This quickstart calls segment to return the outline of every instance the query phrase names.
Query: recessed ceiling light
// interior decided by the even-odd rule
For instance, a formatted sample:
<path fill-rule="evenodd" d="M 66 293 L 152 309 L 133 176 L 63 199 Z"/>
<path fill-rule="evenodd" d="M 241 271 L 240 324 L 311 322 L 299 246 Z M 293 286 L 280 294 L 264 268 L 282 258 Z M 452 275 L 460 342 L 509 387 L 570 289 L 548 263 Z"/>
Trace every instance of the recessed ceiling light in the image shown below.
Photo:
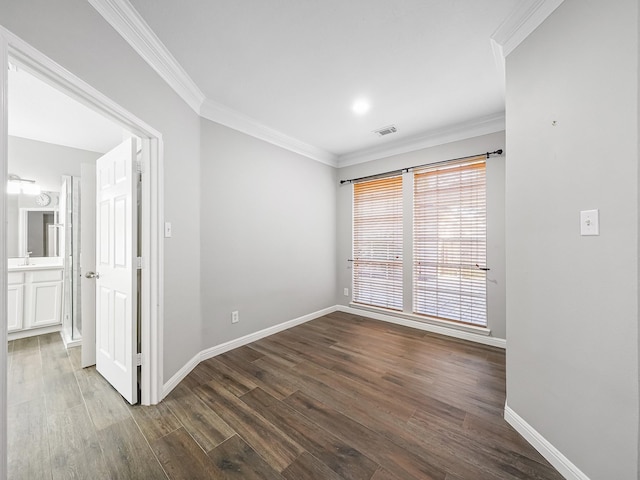
<path fill-rule="evenodd" d="M 359 99 L 354 102 L 352 109 L 357 115 L 362 115 L 368 112 L 371 106 L 368 100 L 364 99 Z"/>

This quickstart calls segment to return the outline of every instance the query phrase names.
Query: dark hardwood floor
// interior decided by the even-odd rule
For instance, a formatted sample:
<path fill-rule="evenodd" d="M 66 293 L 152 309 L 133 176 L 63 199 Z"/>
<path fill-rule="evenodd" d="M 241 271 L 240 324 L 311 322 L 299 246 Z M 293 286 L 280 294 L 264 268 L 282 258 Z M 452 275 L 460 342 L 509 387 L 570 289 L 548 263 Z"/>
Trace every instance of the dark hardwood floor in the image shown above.
<path fill-rule="evenodd" d="M 92 369 L 79 369 L 78 349 L 67 352 L 56 334 L 9 342 L 9 474 L 11 479 L 250 479 L 395 480 L 428 479 L 453 480 L 526 479 L 552 480 L 563 478 L 502 419 L 505 397 L 505 358 L 501 350 L 336 312 L 201 363 L 161 404 L 151 407 L 130 406 Z"/>

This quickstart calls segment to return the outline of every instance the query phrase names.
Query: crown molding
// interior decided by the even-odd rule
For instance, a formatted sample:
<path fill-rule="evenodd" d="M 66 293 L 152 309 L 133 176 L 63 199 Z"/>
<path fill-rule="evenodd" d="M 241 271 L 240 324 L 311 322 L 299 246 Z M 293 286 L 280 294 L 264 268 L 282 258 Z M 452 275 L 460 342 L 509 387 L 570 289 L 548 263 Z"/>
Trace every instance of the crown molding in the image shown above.
<path fill-rule="evenodd" d="M 208 99 L 131 4 L 128 0 L 87 0 L 104 18 L 132 47 L 169 85 L 196 113 L 203 117 L 289 150 L 331 166 L 336 166 L 336 156 L 320 148 L 310 145 L 270 128 L 239 112 Z"/>
<path fill-rule="evenodd" d="M 333 167 L 347 166 L 441 144 L 503 130 L 504 126 L 504 113 L 499 114 L 432 131 L 409 139 L 363 150 L 340 156 L 277 131 L 231 108 L 207 98 L 128 0 L 87 0 L 96 10 L 188 105 L 200 116 Z M 504 56 L 512 50 L 548 16 L 564 0 L 526 0 L 522 7 L 512 14 L 492 36 L 492 46 L 499 67 L 504 64 Z"/>
<path fill-rule="evenodd" d="M 131 4 L 126 0 L 87 0 L 98 12 L 130 45 L 187 104 L 198 114 L 205 99 L 204 94 L 186 72 Z"/>
<path fill-rule="evenodd" d="M 409 152 L 466 139 L 501 131 L 505 130 L 505 114 L 502 112 L 497 114 L 482 117 L 446 127 L 433 130 L 423 134 L 394 142 L 383 146 L 371 148 L 344 155 L 338 157 L 338 167 L 341 168 Z"/>
<path fill-rule="evenodd" d="M 303 142 L 271 128 L 249 117 L 242 114 L 235 110 L 208 99 L 201 105 L 200 114 L 202 117 L 278 146 L 312 159 L 333 167 L 337 167 L 337 156 L 334 154 L 325 150 Z"/>
<path fill-rule="evenodd" d="M 492 43 L 492 48 L 494 42 L 500 46 L 501 53 L 503 58 L 507 56 L 560 6 L 564 0 L 527 0 L 522 2 L 514 11 L 498 28 L 491 37 Z"/>

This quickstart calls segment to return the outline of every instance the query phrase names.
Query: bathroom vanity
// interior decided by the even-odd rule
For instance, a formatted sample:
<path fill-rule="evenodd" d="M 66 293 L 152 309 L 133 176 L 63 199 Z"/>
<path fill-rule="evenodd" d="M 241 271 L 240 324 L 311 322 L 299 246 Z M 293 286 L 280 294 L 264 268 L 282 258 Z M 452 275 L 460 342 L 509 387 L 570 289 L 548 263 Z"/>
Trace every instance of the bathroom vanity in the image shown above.
<path fill-rule="evenodd" d="M 57 206 L 37 204 L 34 197 L 21 194 L 17 196 L 9 196 L 7 244 L 8 262 L 7 310 L 9 339 L 12 339 L 60 330 L 62 315 L 64 271 L 60 231 L 58 220 Z"/>
<path fill-rule="evenodd" d="M 59 326 L 61 322 L 63 277 L 63 265 L 39 265 L 8 265 L 8 289 L 7 296 L 8 318 L 8 332 L 24 331 L 24 336 L 38 333 L 37 329 L 44 327 Z"/>

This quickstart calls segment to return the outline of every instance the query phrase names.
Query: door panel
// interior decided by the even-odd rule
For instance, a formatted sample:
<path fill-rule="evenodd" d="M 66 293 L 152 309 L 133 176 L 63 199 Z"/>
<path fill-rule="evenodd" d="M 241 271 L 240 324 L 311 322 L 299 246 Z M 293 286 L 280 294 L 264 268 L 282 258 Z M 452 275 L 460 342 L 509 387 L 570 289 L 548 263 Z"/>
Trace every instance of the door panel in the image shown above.
<path fill-rule="evenodd" d="M 121 145 L 97 160 L 96 241 L 96 346 L 96 369 L 131 403 L 137 402 L 137 368 L 136 364 L 137 340 L 137 284 L 136 280 L 137 212 L 135 160 L 136 150 L 135 139 L 129 139 Z"/>

